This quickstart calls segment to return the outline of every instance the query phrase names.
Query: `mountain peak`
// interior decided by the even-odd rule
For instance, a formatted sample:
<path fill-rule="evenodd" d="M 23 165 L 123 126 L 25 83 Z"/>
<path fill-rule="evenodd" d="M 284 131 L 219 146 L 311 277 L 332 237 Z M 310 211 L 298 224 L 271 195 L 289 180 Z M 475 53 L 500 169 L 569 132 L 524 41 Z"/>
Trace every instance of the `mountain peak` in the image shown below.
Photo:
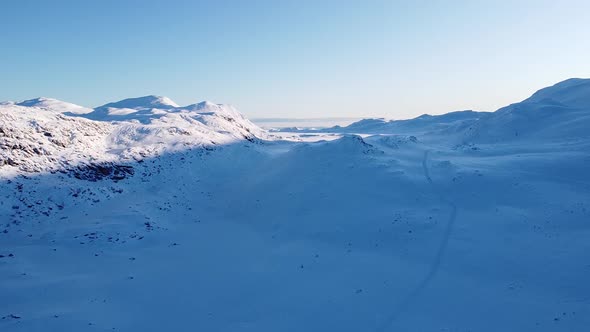
<path fill-rule="evenodd" d="M 66 103 L 64 102 L 53 98 L 43 97 L 39 97 L 23 101 L 16 104 L 20 106 L 33 107 L 37 107 L 40 105 L 45 105 L 51 103 L 53 104 L 58 103 Z"/>
<path fill-rule="evenodd" d="M 38 98 L 30 99 L 15 104 L 19 106 L 29 107 L 33 107 L 55 111 L 61 113 L 65 113 L 67 112 L 77 114 L 83 114 L 91 112 L 92 110 L 88 108 L 82 106 L 67 102 L 52 98 L 44 97 L 36 97 Z"/>
<path fill-rule="evenodd" d="M 176 108 L 180 106 L 169 98 L 164 96 L 149 95 L 147 96 L 124 99 L 116 102 L 112 102 L 98 107 L 95 109 L 112 108 L 118 108 L 141 109 L 150 109 L 150 108 L 167 109 Z"/>
<path fill-rule="evenodd" d="M 193 110 L 197 111 L 202 110 L 207 110 L 216 109 L 220 107 L 221 105 L 208 101 L 201 101 L 201 102 L 189 105 L 184 107 L 184 108 Z"/>

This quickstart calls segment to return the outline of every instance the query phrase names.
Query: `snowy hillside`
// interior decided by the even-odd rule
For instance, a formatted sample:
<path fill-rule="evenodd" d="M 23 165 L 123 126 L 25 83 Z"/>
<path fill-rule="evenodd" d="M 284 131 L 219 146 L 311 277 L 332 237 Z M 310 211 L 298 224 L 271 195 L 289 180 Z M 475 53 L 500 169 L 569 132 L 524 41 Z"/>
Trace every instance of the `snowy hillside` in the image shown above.
<path fill-rule="evenodd" d="M 112 160 L 113 156 L 107 155 L 107 143 L 106 138 L 114 128 L 109 123 L 95 122 L 80 118 L 66 116 L 51 108 L 43 108 L 35 106 L 5 105 L 0 105 L 0 168 L 0 174 L 7 172 L 11 174 L 17 171 L 30 172 L 36 172 L 56 170 L 85 161 L 89 162 L 94 160 L 105 161 Z"/>
<path fill-rule="evenodd" d="M 123 100 L 92 109 L 44 98 L 23 103 L 0 103 L 0 331 L 21 331 L 471 331 L 486 332 L 509 331 L 585 331 L 590 324 L 590 172 L 590 138 L 587 133 L 590 95 L 589 80 L 572 79 L 539 91 L 530 98 L 492 113 L 458 112 L 403 121 L 367 120 L 325 132 L 279 132 L 269 135 L 229 106 L 204 102 L 183 107 L 164 97 L 150 96 Z"/>
<path fill-rule="evenodd" d="M 466 139 L 471 141 L 492 143 L 526 139 L 530 140 L 567 139 L 590 138 L 590 79 L 570 79 L 540 90 L 524 101 L 499 109 L 488 117 L 477 122 L 466 133 Z"/>
<path fill-rule="evenodd" d="M 450 128 L 472 123 L 481 118 L 485 117 L 490 113 L 467 110 L 468 111 L 461 111 L 453 112 L 441 115 L 431 115 L 425 114 L 413 119 L 405 120 L 387 120 L 382 118 L 370 119 L 363 119 L 344 127 L 338 126 L 322 129 L 317 129 L 311 130 L 305 129 L 287 128 L 276 130 L 280 132 L 314 132 L 337 133 L 358 133 L 371 134 L 394 133 L 421 133 L 423 134 L 445 130 Z"/>
<path fill-rule="evenodd" d="M 540 90 L 525 100 L 502 108 L 494 112 L 457 111 L 441 115 L 423 115 L 413 119 L 405 120 L 364 119 L 343 127 L 338 126 L 322 129 L 281 128 L 277 132 L 315 133 L 400 134 L 422 136 L 425 141 L 437 141 L 443 139 L 448 143 L 466 145 L 481 143 L 500 143 L 527 140 L 573 140 L 590 138 L 590 79 L 572 78 Z"/>
<path fill-rule="evenodd" d="M 245 140 L 251 142 L 267 137 L 265 132 L 245 118 L 231 106 L 214 104 L 207 102 L 181 107 L 165 97 L 148 96 L 139 98 L 128 99 L 98 107 L 93 110 L 69 103 L 47 98 L 39 98 L 18 103 L 0 103 L 0 165 L 8 165 L 16 168 L 2 168 L 0 172 L 13 172 L 17 171 L 32 172 L 65 170 L 83 164 L 122 163 L 164 153 L 194 148 L 211 147 Z"/>
<path fill-rule="evenodd" d="M 32 107 L 55 112 L 60 113 L 85 114 L 91 112 L 93 109 L 86 108 L 81 106 L 66 102 L 50 98 L 41 97 L 33 99 L 20 102 L 15 105 L 26 107 Z"/>

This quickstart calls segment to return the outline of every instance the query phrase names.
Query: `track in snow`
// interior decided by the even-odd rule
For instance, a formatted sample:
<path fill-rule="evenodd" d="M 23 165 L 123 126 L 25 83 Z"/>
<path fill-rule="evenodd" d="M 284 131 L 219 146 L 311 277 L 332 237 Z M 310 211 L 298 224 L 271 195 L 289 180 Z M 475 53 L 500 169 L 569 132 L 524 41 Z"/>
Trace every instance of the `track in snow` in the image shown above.
<path fill-rule="evenodd" d="M 398 317 L 401 314 L 414 302 L 419 295 L 428 285 L 435 276 L 439 269 L 451 235 L 457 214 L 457 208 L 456 204 L 447 198 L 435 185 L 430 175 L 427 163 L 428 159 L 429 150 L 426 150 L 423 157 L 422 164 L 424 175 L 426 179 L 438 197 L 440 201 L 449 206 L 451 210 L 441 242 L 434 258 L 427 273 L 419 284 L 400 302 L 392 313 L 388 318 L 381 326 L 377 328 L 377 331 L 386 331 Z"/>

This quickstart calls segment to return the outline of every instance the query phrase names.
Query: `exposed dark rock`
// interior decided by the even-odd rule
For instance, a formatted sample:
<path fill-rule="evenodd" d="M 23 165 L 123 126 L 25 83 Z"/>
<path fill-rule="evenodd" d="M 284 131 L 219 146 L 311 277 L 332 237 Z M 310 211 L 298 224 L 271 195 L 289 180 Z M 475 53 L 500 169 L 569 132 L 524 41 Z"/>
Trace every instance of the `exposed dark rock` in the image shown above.
<path fill-rule="evenodd" d="M 78 179 L 95 182 L 99 180 L 109 179 L 114 181 L 118 181 L 134 175 L 134 171 L 133 167 L 124 165 L 119 165 L 112 163 L 103 163 L 99 164 L 86 164 L 78 165 L 77 167 L 70 170 L 71 174 Z"/>

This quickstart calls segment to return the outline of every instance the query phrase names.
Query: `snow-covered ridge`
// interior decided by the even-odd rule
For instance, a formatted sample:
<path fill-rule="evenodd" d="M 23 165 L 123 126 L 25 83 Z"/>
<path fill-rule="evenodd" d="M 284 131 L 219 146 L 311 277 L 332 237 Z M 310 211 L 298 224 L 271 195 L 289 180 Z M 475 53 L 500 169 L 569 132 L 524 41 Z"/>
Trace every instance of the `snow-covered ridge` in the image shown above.
<path fill-rule="evenodd" d="M 590 93 L 590 79 L 583 79 L 576 78 L 566 80 L 549 87 L 541 89 L 525 100 L 499 109 L 488 116 L 476 122 L 463 132 L 464 140 L 482 143 L 498 143 L 521 139 L 534 140 L 574 140 L 590 138 Z"/>
<path fill-rule="evenodd" d="M 167 97 L 150 95 L 148 96 L 126 99 L 116 102 L 108 103 L 102 106 L 96 107 L 96 109 L 109 108 L 124 108 L 135 109 L 152 108 L 167 109 L 176 108 L 180 106 Z"/>
<path fill-rule="evenodd" d="M 490 112 L 478 112 L 470 110 L 452 112 L 440 115 L 434 115 L 424 114 L 416 118 L 405 120 L 390 120 L 382 118 L 368 118 L 357 121 L 347 126 L 336 126 L 328 128 L 320 129 L 283 128 L 276 131 L 291 132 L 313 132 L 338 133 L 383 134 L 381 133 L 402 134 L 426 134 L 448 130 L 452 128 L 465 126 L 474 123 L 480 119 L 488 116 Z"/>
<path fill-rule="evenodd" d="M 2 172 L 27 172 L 58 171 L 82 164 L 119 163 L 131 160 L 137 160 L 167 152 L 200 147 L 206 147 L 243 141 L 253 141 L 267 138 L 266 132 L 252 123 L 231 106 L 204 102 L 181 107 L 167 97 L 147 96 L 122 100 L 91 109 L 50 98 L 37 98 L 17 103 L 7 102 L 0 104 L 0 165 Z"/>
<path fill-rule="evenodd" d="M 443 140 L 460 144 L 485 143 L 497 143 L 510 142 L 516 140 L 574 140 L 590 138 L 590 79 L 572 78 L 548 87 L 541 89 L 525 100 L 501 108 L 494 112 L 457 111 L 439 115 L 431 115 L 425 114 L 415 118 L 406 120 L 364 119 L 343 127 L 338 126 L 316 130 L 310 129 L 284 128 L 276 131 L 293 132 L 379 134 L 402 134 L 428 137 L 433 141 Z"/>
<path fill-rule="evenodd" d="M 92 109 L 77 105 L 72 103 L 61 101 L 56 99 L 43 97 L 39 97 L 34 99 L 26 100 L 16 104 L 18 106 L 38 108 L 46 110 L 53 111 L 61 113 L 84 114 L 92 112 Z"/>
<path fill-rule="evenodd" d="M 544 88 L 536 92 L 530 97 L 526 99 L 523 103 L 534 103 L 559 104 L 574 108 L 590 108 L 590 79 L 572 78 L 558 83 L 552 86 Z"/>
<path fill-rule="evenodd" d="M 251 122 L 230 105 L 203 102 L 181 106 L 166 97 L 152 95 L 109 103 L 92 109 L 54 99 L 42 97 L 21 102 L 0 102 L 0 169 L 2 173 L 15 171 L 24 172 L 57 171 L 88 163 L 119 163 L 191 148 L 206 147 L 271 138 L 266 132 Z M 470 146 L 474 144 L 499 143 L 517 140 L 576 140 L 590 138 L 590 79 L 570 79 L 538 91 L 524 101 L 504 107 L 494 112 L 459 111 L 440 115 L 424 115 L 408 120 L 365 119 L 344 127 L 335 127 L 318 130 L 300 130 L 307 133 L 362 134 L 392 134 L 414 136 L 425 143 L 444 141 L 452 145 Z"/>

